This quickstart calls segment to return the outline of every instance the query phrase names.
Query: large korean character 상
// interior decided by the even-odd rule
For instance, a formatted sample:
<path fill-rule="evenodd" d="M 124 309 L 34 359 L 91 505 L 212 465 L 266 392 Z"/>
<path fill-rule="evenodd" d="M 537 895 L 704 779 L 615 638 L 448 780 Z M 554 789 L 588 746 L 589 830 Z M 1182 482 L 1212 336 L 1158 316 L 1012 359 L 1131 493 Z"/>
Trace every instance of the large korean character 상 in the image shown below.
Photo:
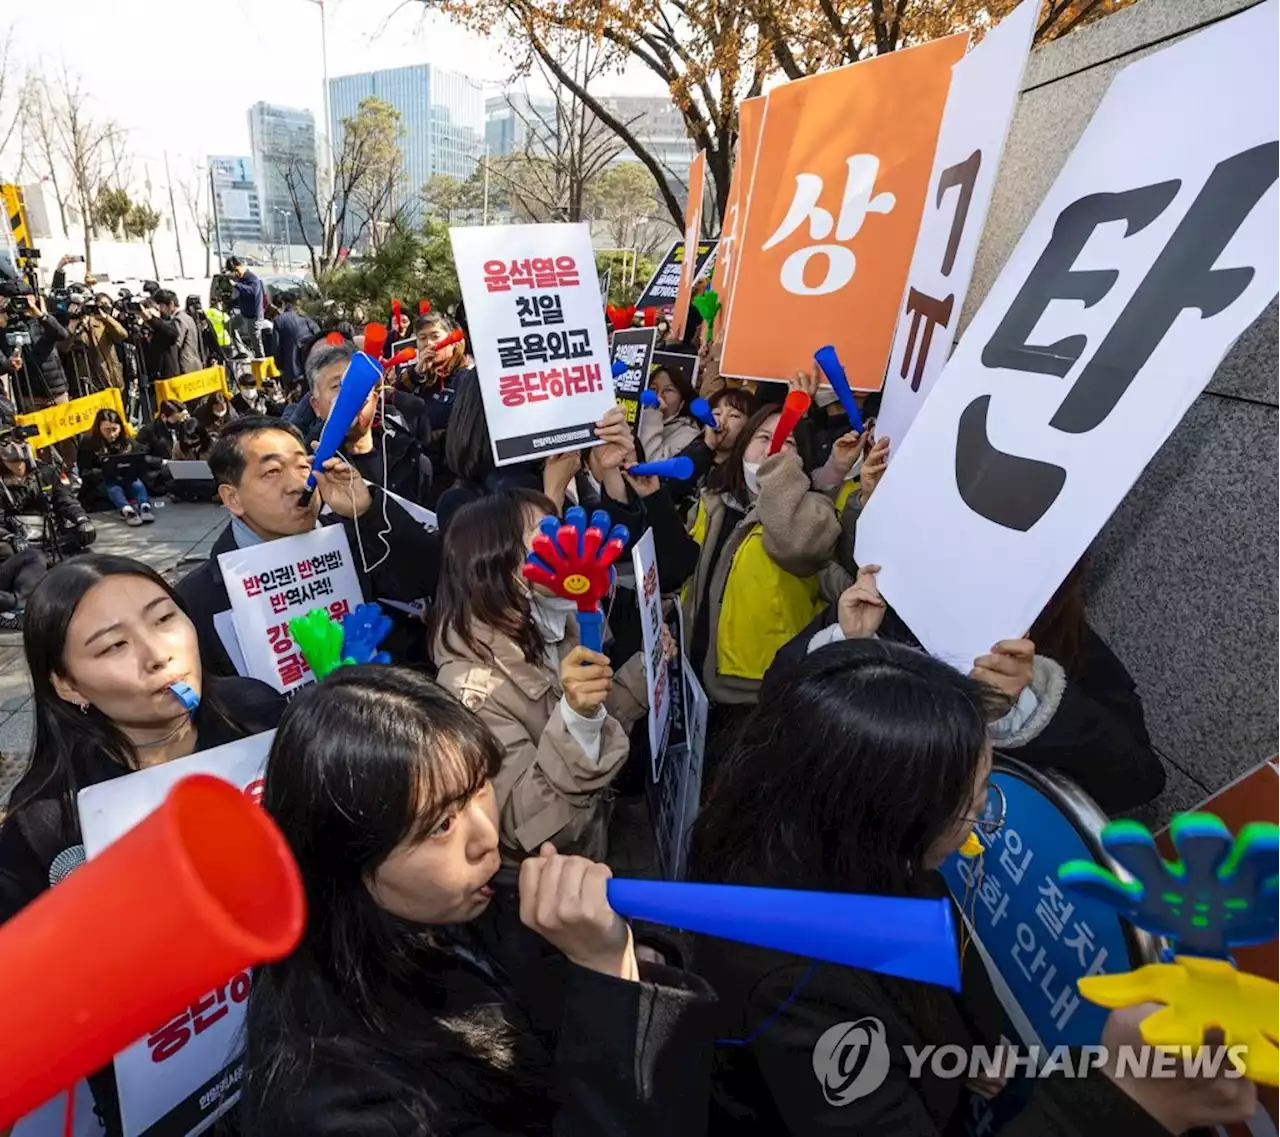
<path fill-rule="evenodd" d="M 789 254 L 782 264 L 780 279 L 783 288 L 794 295 L 811 296 L 836 292 L 852 281 L 856 268 L 856 256 L 848 245 L 858 233 L 870 214 L 888 214 L 896 206 L 896 196 L 889 191 L 874 193 L 874 184 L 880 168 L 880 158 L 869 154 L 856 154 L 846 158 L 847 172 L 838 218 L 817 204 L 824 191 L 823 178 L 817 174 L 803 173 L 797 175 L 795 195 L 784 219 L 761 248 L 766 251 L 786 240 L 807 220 L 809 239 L 815 243 L 803 246 Z M 827 256 L 827 271 L 819 282 L 811 286 L 805 283 L 805 271 L 810 259 L 819 254 Z M 827 241 L 834 233 L 835 242 Z"/>

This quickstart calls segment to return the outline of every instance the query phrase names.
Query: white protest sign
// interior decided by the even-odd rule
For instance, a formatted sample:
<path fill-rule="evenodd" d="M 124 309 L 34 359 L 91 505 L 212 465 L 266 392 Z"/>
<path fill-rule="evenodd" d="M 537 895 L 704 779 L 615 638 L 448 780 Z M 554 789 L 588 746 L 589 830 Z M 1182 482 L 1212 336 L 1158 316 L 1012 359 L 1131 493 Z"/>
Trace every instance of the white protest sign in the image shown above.
<path fill-rule="evenodd" d="M 364 601 L 344 526 L 327 525 L 297 536 L 282 538 L 220 554 L 219 564 L 231 603 L 236 633 L 248 675 L 286 693 L 313 680 L 313 676 L 289 632 L 288 622 L 315 608 L 325 608 L 338 620 Z"/>
<path fill-rule="evenodd" d="M 899 445 L 946 362 L 966 296 L 1039 12 L 1038 0 L 1026 0 L 983 38 L 982 42 L 955 65 L 940 130 L 925 209 L 907 280 L 875 433 Z"/>
<path fill-rule="evenodd" d="M 1023 634 L 1206 384 L 1228 348 L 1277 294 L 1278 124 L 1274 106 L 1278 0 L 1270 0 L 1131 64 L 1115 78 L 1081 139 L 975 318 L 858 523 L 856 560 L 882 565 L 878 586 L 928 650 L 965 669 L 999 639 Z"/>
<path fill-rule="evenodd" d="M 615 404 L 608 341 L 604 322 L 588 225 L 581 223 L 450 228 L 450 234 L 496 464 L 500 466 L 596 444 L 594 424 Z"/>
<path fill-rule="evenodd" d="M 651 787 L 650 797 L 655 829 L 655 839 L 660 865 L 667 880 L 682 880 L 686 872 L 689 842 L 692 828 L 700 806 L 709 702 L 687 658 L 682 654 L 679 661 L 684 684 L 685 741 L 670 746 L 666 755 L 663 780 Z"/>
<path fill-rule="evenodd" d="M 663 756 L 666 749 L 671 707 L 667 664 L 662 634 L 663 616 L 653 532 L 651 528 L 633 545 L 632 554 L 637 598 L 640 609 L 644 664 L 649 706 L 648 721 L 653 782 L 660 781 Z"/>
<path fill-rule="evenodd" d="M 124 1137 L 135 1137 L 153 1130 L 178 1137 L 202 1131 L 237 1100 L 242 1072 L 241 1051 L 245 1007 L 252 981 L 247 969 L 203 997 L 165 1023 L 161 1023 L 114 1058 Z M 77 802 L 87 859 L 91 860 L 158 808 L 178 780 L 195 773 L 213 774 L 242 789 L 256 801 L 261 797 L 262 773 L 274 730 L 86 788 L 79 794 Z M 182 951 L 182 943 L 156 945 L 157 950 Z"/>

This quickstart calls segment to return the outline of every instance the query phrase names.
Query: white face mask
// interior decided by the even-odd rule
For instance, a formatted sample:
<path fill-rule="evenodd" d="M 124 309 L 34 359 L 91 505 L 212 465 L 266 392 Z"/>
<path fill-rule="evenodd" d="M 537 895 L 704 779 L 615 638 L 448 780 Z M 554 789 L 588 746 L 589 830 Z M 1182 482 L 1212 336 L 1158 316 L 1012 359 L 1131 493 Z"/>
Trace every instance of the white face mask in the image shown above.
<path fill-rule="evenodd" d="M 814 396 L 814 401 L 819 408 L 824 408 L 833 404 L 838 401 L 838 395 L 830 385 L 819 386 Z"/>
<path fill-rule="evenodd" d="M 750 494 L 753 498 L 759 495 L 758 472 L 761 463 L 755 462 L 749 462 L 743 461 L 743 476 Z"/>

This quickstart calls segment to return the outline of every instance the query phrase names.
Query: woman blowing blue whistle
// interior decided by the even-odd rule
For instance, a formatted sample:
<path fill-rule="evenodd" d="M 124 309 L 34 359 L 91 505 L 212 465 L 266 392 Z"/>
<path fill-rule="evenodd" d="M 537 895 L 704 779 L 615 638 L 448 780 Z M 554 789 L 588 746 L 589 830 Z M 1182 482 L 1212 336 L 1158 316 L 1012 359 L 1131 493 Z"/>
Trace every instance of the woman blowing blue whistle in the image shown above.
<path fill-rule="evenodd" d="M 202 667 L 195 628 L 171 587 L 149 566 L 124 557 L 96 554 L 71 558 L 54 567 L 31 594 L 26 611 L 24 650 L 31 673 L 35 711 L 35 739 L 30 767 L 10 797 L 8 813 L 0 827 L 0 924 L 11 918 L 85 860 L 75 799 L 79 790 L 276 727 L 285 699 L 265 684 L 249 678 L 210 676 Z M 122 1134 L 114 1073 L 109 1065 L 88 1080 L 108 1135 Z"/>

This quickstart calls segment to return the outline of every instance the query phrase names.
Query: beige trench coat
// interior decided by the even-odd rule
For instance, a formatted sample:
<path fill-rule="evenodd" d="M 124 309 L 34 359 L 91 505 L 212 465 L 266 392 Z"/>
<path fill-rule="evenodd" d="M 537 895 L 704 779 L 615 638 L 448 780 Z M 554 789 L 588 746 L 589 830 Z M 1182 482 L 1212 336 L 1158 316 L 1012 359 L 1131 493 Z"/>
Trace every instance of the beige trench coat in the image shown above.
<path fill-rule="evenodd" d="M 601 735 L 598 761 L 591 761 L 567 729 L 559 707 L 562 691 L 559 675 L 543 663 L 529 664 L 515 643 L 485 626 L 476 626 L 476 638 L 492 650 L 493 660 L 484 660 L 455 640 L 434 645 L 439 682 L 487 724 L 502 748 L 505 759 L 494 783 L 500 814 L 500 845 L 504 861 L 517 861 L 537 852 L 542 843 L 550 840 L 561 853 L 573 853 L 599 860 L 605 857 L 612 796 L 610 786 L 628 758 L 630 726 L 648 709 L 642 657 L 637 654 L 615 674 Z M 555 647 L 561 660 L 580 642 L 576 621 L 570 615 L 564 640 Z"/>

